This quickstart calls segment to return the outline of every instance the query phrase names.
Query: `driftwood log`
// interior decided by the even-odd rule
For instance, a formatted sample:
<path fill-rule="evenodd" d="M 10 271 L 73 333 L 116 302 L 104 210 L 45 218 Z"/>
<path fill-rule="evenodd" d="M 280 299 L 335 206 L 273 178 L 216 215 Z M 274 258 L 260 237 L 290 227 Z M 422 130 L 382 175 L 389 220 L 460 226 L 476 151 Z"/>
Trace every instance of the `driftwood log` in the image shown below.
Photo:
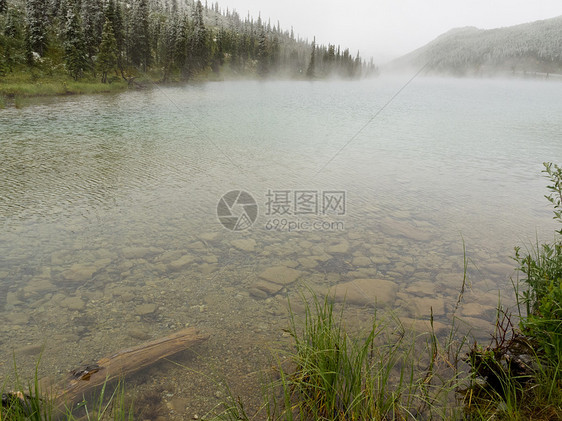
<path fill-rule="evenodd" d="M 208 339 L 208 335 L 200 334 L 196 328 L 186 328 L 168 336 L 130 348 L 122 350 L 110 356 L 101 359 L 95 363 L 81 367 L 72 371 L 60 381 L 48 387 L 50 394 L 55 400 L 57 406 L 76 402 L 95 388 L 105 383 L 125 376 L 194 345 Z"/>

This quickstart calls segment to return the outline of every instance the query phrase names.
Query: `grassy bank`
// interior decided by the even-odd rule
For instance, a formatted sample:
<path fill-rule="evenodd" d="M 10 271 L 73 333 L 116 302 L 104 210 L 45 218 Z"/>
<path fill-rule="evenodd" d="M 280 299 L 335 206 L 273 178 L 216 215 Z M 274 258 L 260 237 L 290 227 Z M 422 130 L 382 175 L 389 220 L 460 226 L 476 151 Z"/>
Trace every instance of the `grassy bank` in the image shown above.
<path fill-rule="evenodd" d="M 162 82 L 163 75 L 157 72 L 133 75 L 127 75 L 129 82 L 120 77 L 114 76 L 109 83 L 101 83 L 99 78 L 85 77 L 77 81 L 69 76 L 62 74 L 55 75 L 36 70 L 25 69 L 19 72 L 10 73 L 0 78 L 0 109 L 12 106 L 20 109 L 28 103 L 27 99 L 36 97 L 93 94 L 121 92 L 130 89 L 150 88 L 156 85 L 175 85 L 188 83 L 177 79 L 169 78 L 166 82 Z M 230 80 L 239 80 L 256 79 L 251 75 L 242 76 L 226 71 L 220 75 L 210 72 L 203 72 L 192 78 L 192 82 L 198 82 Z"/>
<path fill-rule="evenodd" d="M 47 75 L 41 75 L 31 72 L 21 72 L 19 73 L 11 73 L 0 79 L 0 96 L 7 98 L 62 95 L 85 94 L 116 92 L 126 90 L 128 86 L 127 82 L 123 80 L 116 80 L 111 83 L 102 83 L 97 79 L 82 79 L 78 81 L 64 75 L 51 76 Z"/>

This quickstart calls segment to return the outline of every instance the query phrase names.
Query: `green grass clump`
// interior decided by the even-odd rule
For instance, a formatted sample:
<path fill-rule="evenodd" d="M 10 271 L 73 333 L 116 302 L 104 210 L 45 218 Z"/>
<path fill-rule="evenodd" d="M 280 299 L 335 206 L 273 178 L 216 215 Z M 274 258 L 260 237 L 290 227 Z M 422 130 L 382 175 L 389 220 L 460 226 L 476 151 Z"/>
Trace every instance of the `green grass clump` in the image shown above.
<path fill-rule="evenodd" d="M 471 396 L 466 411 L 478 419 L 521 420 L 562 420 L 562 237 L 562 230 L 558 230 L 553 243 L 537 245 L 525 254 L 517 246 L 514 259 L 523 278 L 514 284 L 518 301 L 519 323 L 512 322 L 512 317 L 505 312 L 498 319 L 496 331 L 489 346 L 483 347 L 475 344 L 468 355 L 474 382 L 466 394 Z M 546 198 L 554 207 L 554 218 L 562 223 L 562 167 L 546 162 L 544 172 L 552 185 L 547 186 L 550 193 Z"/>
<path fill-rule="evenodd" d="M 521 254 L 520 249 L 516 249 L 516 260 L 520 267 L 520 271 L 526 276 L 523 280 L 527 287 L 520 295 L 520 301 L 526 310 L 526 316 L 521 321 L 521 327 L 523 332 L 537 341 L 540 351 L 544 352 L 546 359 L 550 362 L 559 362 L 562 355 L 562 240 L 559 236 L 552 244 L 544 244 L 537 246 L 533 252 L 526 255 Z M 550 193 L 546 198 L 554 207 L 554 218 L 562 223 L 562 168 L 557 165 L 546 163 L 544 172 L 552 184 L 547 187 Z M 562 229 L 556 233 L 562 235 Z"/>
<path fill-rule="evenodd" d="M 411 391 L 405 381 L 412 378 L 413 367 L 405 361 L 405 355 L 400 348 L 402 340 L 392 341 L 380 346 L 375 345 L 375 340 L 383 334 L 384 328 L 374 317 L 372 328 L 363 339 L 357 340 L 350 337 L 343 325 L 343 314 L 334 315 L 333 303 L 326 297 L 322 303 L 314 296 L 312 306 L 306 304 L 304 326 L 300 330 L 293 315 L 291 319 L 290 333 L 294 340 L 296 349 L 293 359 L 296 369 L 291 375 L 287 391 L 299 414 L 319 419 L 374 419 L 375 416 L 383 419 L 390 415 L 403 412 L 402 397 L 407 401 Z M 399 370 L 399 377 L 395 383 L 391 383 L 395 369 L 400 366 L 407 368 Z"/>
<path fill-rule="evenodd" d="M 302 298 L 305 305 L 303 321 L 298 321 L 295 314 L 291 312 L 288 332 L 293 339 L 295 350 L 288 357 L 289 364 L 277 364 L 277 379 L 268 381 L 264 394 L 264 404 L 257 414 L 248 416 L 240 399 L 229 397 L 217 419 L 230 420 L 269 419 L 274 420 L 397 420 L 429 418 L 454 419 L 461 410 L 450 402 L 455 400 L 457 386 L 461 381 L 457 374 L 461 371 L 450 372 L 455 363 L 449 358 L 454 352 L 455 345 L 441 346 L 433 332 L 423 335 L 408 332 L 397 320 L 379 321 L 375 313 L 370 329 L 362 334 L 351 335 L 345 325 L 344 308 L 337 312 L 331 297 L 327 296 L 322 301 L 313 294 L 309 300 Z"/>
<path fill-rule="evenodd" d="M 38 376 L 38 363 L 36 367 L 33 381 L 24 386 L 19 377 L 17 369 L 14 363 L 15 382 L 14 387 L 8 389 L 5 382 L 2 388 L 2 405 L 0 405 L 0 421 L 48 421 L 53 420 L 80 421 L 98 421 L 105 420 L 124 421 L 133 419 L 133 406 L 126 404 L 124 382 L 120 380 L 108 396 L 108 384 L 104 383 L 100 392 L 86 400 L 85 398 L 76 405 L 69 405 L 59 402 L 46 391 L 42 390 Z"/>

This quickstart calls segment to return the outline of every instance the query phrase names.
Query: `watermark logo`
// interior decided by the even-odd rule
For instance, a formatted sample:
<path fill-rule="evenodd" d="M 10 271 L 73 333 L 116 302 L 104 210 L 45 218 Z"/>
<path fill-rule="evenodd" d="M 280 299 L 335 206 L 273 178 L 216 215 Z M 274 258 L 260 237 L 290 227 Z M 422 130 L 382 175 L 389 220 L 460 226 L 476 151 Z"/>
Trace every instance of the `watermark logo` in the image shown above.
<path fill-rule="evenodd" d="M 268 189 L 263 202 L 266 219 L 264 227 L 267 231 L 291 232 L 298 231 L 343 231 L 345 226 L 344 222 L 337 218 L 346 215 L 346 192 L 342 190 L 314 190 Z M 258 212 L 258 206 L 252 195 L 242 190 L 233 190 L 222 196 L 217 205 L 217 216 L 224 227 L 232 231 L 244 231 L 253 225 L 257 218 Z"/>
<path fill-rule="evenodd" d="M 224 227 L 232 231 L 242 231 L 247 229 L 253 225 L 257 218 L 258 212 L 258 206 L 251 194 L 241 190 L 233 190 L 223 195 L 220 199 L 217 206 L 217 215 L 219 220 Z"/>
<path fill-rule="evenodd" d="M 289 215 L 293 216 L 306 215 L 324 216 L 329 215 L 334 215 L 341 216 L 346 214 L 346 196 L 345 191 L 329 191 L 307 190 L 268 190 L 266 197 L 266 216 L 280 216 Z"/>

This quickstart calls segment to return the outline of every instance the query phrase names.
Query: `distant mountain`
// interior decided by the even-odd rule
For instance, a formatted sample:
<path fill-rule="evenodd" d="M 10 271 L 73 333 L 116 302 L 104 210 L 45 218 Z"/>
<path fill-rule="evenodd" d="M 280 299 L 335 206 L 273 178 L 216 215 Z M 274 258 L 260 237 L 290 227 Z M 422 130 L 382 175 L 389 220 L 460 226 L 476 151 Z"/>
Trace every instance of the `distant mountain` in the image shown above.
<path fill-rule="evenodd" d="M 469 27 L 459 28 L 448 31 L 426 45 L 391 62 L 385 70 L 390 71 L 411 68 L 418 69 L 427 64 L 425 71 L 429 73 L 457 75 L 486 75 L 508 73 L 516 74 L 535 73 L 549 74 L 553 73 L 562 74 L 562 16 L 554 18 L 508 27 L 486 30 Z"/>

